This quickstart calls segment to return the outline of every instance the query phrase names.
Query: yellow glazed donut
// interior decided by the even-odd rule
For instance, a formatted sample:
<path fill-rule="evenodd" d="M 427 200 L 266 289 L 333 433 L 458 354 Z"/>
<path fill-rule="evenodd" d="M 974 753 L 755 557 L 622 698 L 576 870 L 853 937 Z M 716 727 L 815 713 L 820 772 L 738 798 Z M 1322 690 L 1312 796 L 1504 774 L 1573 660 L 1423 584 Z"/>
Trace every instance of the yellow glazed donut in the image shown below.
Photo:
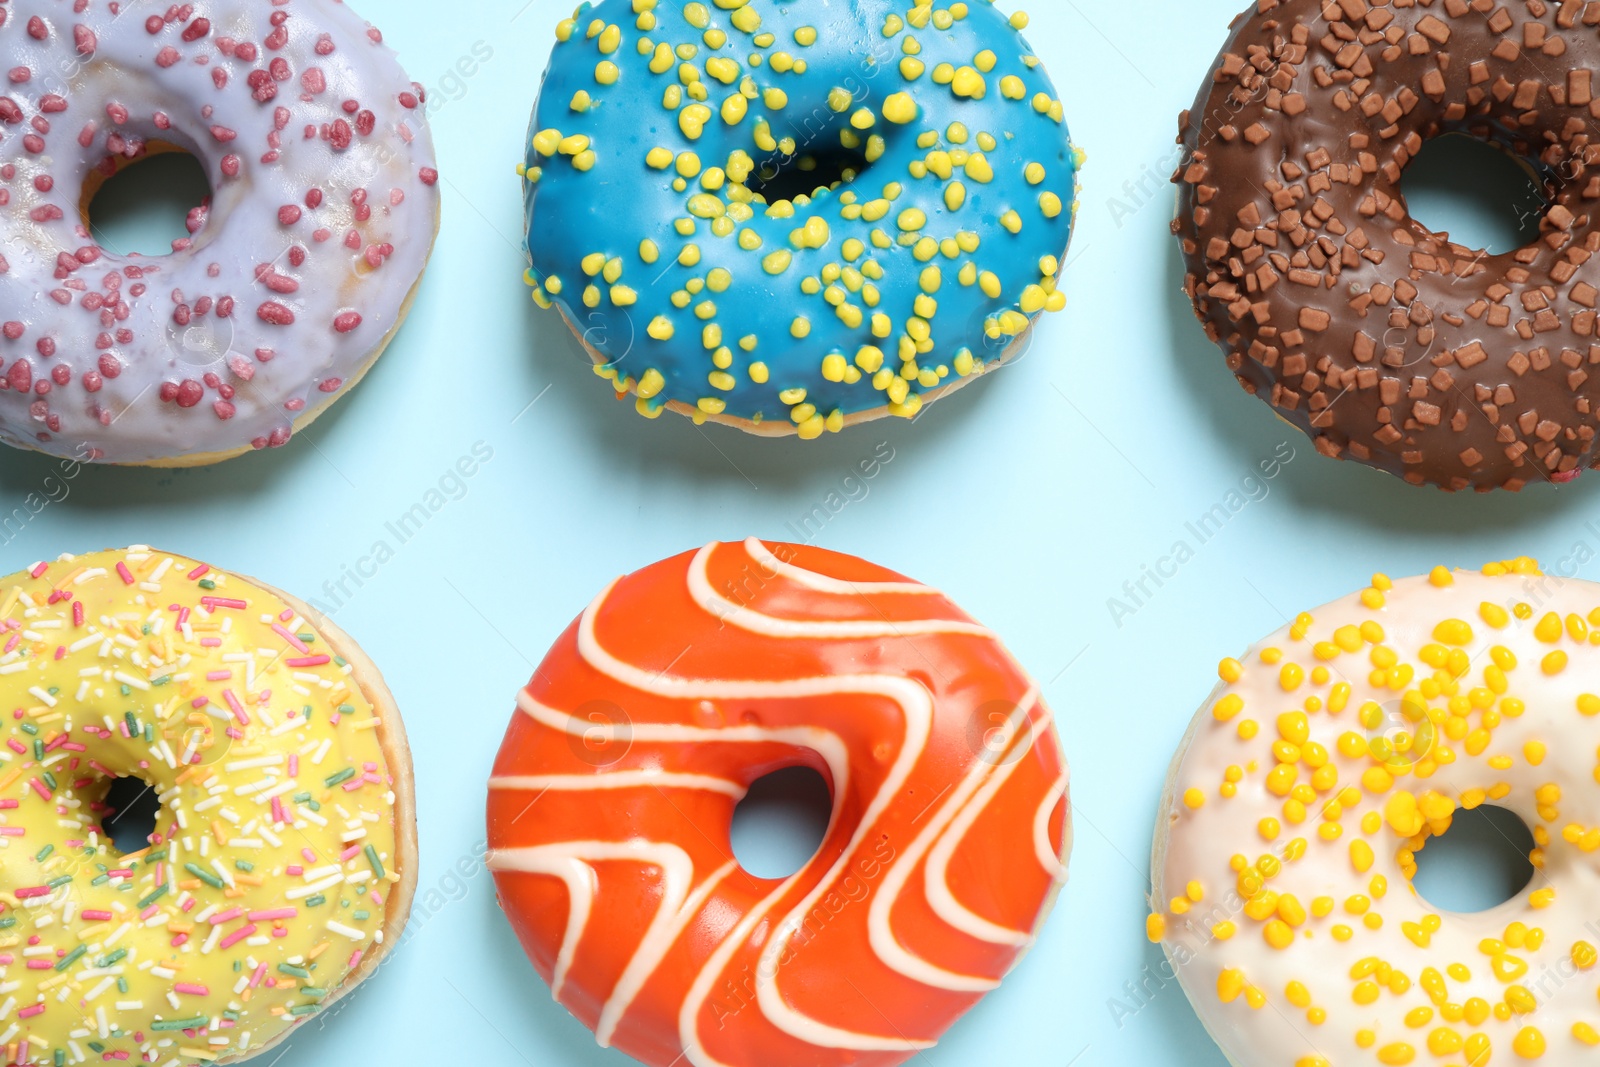
<path fill-rule="evenodd" d="M 182 557 L 138 547 L 59 559 L 0 580 L 0 1038 L 6 1064 L 149 1063 L 169 1067 L 234 1062 L 271 1047 L 370 974 L 405 924 L 415 883 L 415 837 L 410 759 L 400 718 L 376 668 L 341 631 L 283 593 Z M 156 792 L 161 807 L 147 848 L 122 854 L 105 831 L 108 789 L 117 778 L 140 778 Z"/>
<path fill-rule="evenodd" d="M 1156 831 L 1149 937 L 1161 943 L 1202 1021 L 1235 1067 L 1342 1067 L 1360 1065 L 1531 1063 L 1552 1067 L 1600 1063 L 1600 784 L 1600 584 L 1542 575 L 1533 560 L 1519 559 L 1471 572 L 1446 571 L 1395 582 L 1378 575 L 1370 587 L 1296 620 L 1242 657 L 1220 662 L 1221 684 L 1201 710 L 1172 768 Z M 1488 911 L 1461 915 L 1430 906 L 1412 886 L 1417 853 L 1451 826 L 1455 813 L 1484 805 L 1507 808 L 1533 829 L 1535 878 L 1518 896 Z"/>

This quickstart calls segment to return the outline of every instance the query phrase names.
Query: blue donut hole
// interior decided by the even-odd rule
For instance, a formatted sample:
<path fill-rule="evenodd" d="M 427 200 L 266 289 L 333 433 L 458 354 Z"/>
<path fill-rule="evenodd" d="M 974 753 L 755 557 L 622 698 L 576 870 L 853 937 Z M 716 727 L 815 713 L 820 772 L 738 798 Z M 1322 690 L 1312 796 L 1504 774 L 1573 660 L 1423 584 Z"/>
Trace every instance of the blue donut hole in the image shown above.
<path fill-rule="evenodd" d="M 1486 805 L 1470 810 L 1458 810 L 1447 833 L 1431 839 L 1416 855 L 1417 871 L 1412 883 L 1423 899 L 1434 906 L 1457 914 L 1487 911 L 1519 896 L 1533 881 L 1535 870 L 1529 857 L 1536 845 L 1530 829 L 1518 815 L 1504 808 Z"/>
<path fill-rule="evenodd" d="M 88 223 L 97 245 L 116 255 L 164 256 L 172 253 L 172 241 L 190 236 L 186 224 L 191 211 L 209 201 L 213 190 L 199 161 L 186 151 L 153 154 L 133 163 L 105 181 L 96 192 L 88 207 Z"/>
<path fill-rule="evenodd" d="M 803 196 L 813 198 L 821 191 L 850 184 L 871 165 L 859 150 L 849 149 L 837 144 L 817 147 L 801 146 L 792 157 L 770 157 L 759 159 L 748 185 L 752 192 L 759 194 L 770 204 Z"/>

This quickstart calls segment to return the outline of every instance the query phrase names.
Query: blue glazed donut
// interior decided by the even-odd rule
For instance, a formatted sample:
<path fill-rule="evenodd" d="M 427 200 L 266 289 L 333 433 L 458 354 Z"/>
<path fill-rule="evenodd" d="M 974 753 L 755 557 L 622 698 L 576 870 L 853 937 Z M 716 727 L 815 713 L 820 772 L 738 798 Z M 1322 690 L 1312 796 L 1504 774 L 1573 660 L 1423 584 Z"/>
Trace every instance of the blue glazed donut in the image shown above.
<path fill-rule="evenodd" d="M 709 3 L 603 0 L 564 20 L 534 114 L 523 175 L 533 300 L 558 308 L 620 397 L 632 392 L 639 412 L 654 418 L 665 409 L 771 436 L 814 437 L 884 415 L 907 416 L 1008 358 L 1039 313 L 1065 306 L 1056 283 L 1072 229 L 1079 165 L 1053 85 L 1019 32 L 1027 17 L 1002 15 L 988 0 L 713 0 Z"/>

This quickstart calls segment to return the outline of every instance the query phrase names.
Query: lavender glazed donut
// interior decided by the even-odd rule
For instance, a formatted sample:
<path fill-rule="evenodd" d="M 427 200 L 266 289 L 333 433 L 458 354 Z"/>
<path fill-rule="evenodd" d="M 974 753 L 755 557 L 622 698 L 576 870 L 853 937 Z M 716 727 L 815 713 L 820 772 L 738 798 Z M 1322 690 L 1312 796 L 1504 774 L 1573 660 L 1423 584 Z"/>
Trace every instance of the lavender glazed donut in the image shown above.
<path fill-rule="evenodd" d="M 399 329 L 422 276 L 437 228 L 440 201 L 422 88 L 408 79 L 379 33 L 337 0 L 270 0 L 139 5 L 109 0 L 0 0 L 0 185 L 0 442 L 83 461 L 156 466 L 196 466 L 283 444 L 362 378 Z M 87 204 L 105 180 L 133 162 L 172 150 L 192 153 L 214 190 L 167 256 L 121 255 L 96 243 L 87 224 Z"/>

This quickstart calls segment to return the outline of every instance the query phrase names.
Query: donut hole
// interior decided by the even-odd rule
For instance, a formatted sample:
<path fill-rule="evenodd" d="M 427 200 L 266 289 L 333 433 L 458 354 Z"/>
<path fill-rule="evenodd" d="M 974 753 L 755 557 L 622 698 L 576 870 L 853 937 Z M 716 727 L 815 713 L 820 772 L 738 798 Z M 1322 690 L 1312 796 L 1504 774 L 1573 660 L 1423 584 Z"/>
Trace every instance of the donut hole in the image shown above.
<path fill-rule="evenodd" d="M 1537 845 L 1525 821 L 1507 809 L 1486 805 L 1475 809 L 1457 811 L 1447 833 L 1428 840 L 1424 848 L 1415 854 L 1417 870 L 1412 883 L 1421 897 L 1436 907 L 1459 914 L 1487 911 L 1517 897 L 1531 883 L 1535 870 L 1528 856 Z"/>
<path fill-rule="evenodd" d="M 188 228 L 190 213 L 208 204 L 213 193 L 204 169 L 197 158 L 185 150 L 170 146 L 153 149 L 134 161 L 124 163 L 109 177 L 96 170 L 85 184 L 83 202 L 84 217 L 97 244 L 118 255 L 164 256 L 173 252 L 173 242 L 192 236 Z"/>
<path fill-rule="evenodd" d="M 120 777 L 112 780 L 110 787 L 101 803 L 100 822 L 102 834 L 119 854 L 137 853 L 147 848 L 155 831 L 161 810 L 161 804 L 154 786 L 137 777 Z"/>
<path fill-rule="evenodd" d="M 832 803 L 830 789 L 823 775 L 809 767 L 789 767 L 758 779 L 735 809 L 731 834 L 733 852 L 740 865 L 754 877 L 780 880 L 798 872 L 815 856 L 826 835 L 830 823 Z"/>
<path fill-rule="evenodd" d="M 1466 134 L 1446 134 L 1428 141 L 1402 174 L 1402 191 L 1413 220 L 1462 246 L 1497 254 L 1515 251 L 1539 239 L 1540 223 L 1550 205 L 1530 166 L 1498 145 Z"/>
<path fill-rule="evenodd" d="M 747 183 L 750 190 L 764 198 L 768 204 L 800 198 L 814 198 L 819 192 L 851 184 L 871 165 L 861 151 L 838 145 L 818 149 L 803 147 L 793 156 L 763 159 L 758 162 Z"/>

